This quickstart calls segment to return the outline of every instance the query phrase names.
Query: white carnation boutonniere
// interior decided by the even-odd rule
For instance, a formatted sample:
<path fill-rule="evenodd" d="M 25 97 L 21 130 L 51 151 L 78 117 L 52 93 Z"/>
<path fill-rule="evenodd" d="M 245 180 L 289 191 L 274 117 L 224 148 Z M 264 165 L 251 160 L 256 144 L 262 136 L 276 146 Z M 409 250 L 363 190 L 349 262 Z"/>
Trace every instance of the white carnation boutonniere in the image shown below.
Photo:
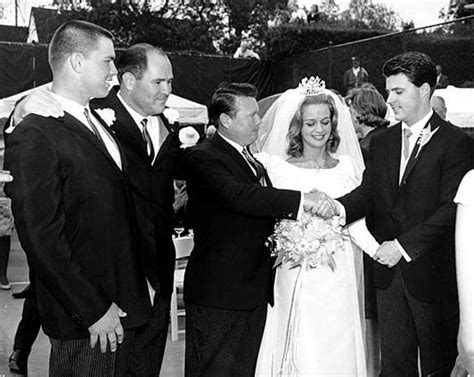
<path fill-rule="evenodd" d="M 421 132 L 419 140 L 419 147 L 416 155 L 415 158 L 418 157 L 418 156 L 422 149 L 430 140 L 433 136 L 439 129 L 439 127 L 438 127 L 433 130 L 432 131 L 430 127 L 425 127 Z"/>
<path fill-rule="evenodd" d="M 103 108 L 105 109 L 97 109 L 95 110 L 96 112 L 105 123 L 110 127 L 112 126 L 116 119 L 115 113 L 113 109 L 107 108 Z"/>
<path fill-rule="evenodd" d="M 163 114 L 166 118 L 170 124 L 174 124 L 178 122 L 179 120 L 180 115 L 178 111 L 176 109 L 170 108 L 165 108 L 163 112 Z"/>
<path fill-rule="evenodd" d="M 199 134 L 195 128 L 191 126 L 186 126 L 188 127 L 181 128 L 179 131 L 179 139 L 181 143 L 180 147 L 184 149 L 192 146 L 196 145 L 199 139 Z"/>

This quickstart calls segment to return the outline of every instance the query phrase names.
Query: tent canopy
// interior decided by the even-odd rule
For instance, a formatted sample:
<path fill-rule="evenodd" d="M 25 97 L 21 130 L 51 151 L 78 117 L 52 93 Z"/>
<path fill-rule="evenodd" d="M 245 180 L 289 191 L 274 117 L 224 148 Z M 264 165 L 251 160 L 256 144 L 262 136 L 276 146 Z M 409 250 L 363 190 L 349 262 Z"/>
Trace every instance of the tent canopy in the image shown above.
<path fill-rule="evenodd" d="M 166 106 L 178 111 L 180 115 L 179 120 L 180 124 L 208 124 L 208 114 L 206 106 L 173 94 L 169 96 Z M 0 118 L 5 118 L 9 116 L 13 109 L 16 102 L 21 98 L 33 91 L 44 89 L 50 89 L 52 83 L 48 83 L 38 87 L 24 91 L 0 100 Z"/>

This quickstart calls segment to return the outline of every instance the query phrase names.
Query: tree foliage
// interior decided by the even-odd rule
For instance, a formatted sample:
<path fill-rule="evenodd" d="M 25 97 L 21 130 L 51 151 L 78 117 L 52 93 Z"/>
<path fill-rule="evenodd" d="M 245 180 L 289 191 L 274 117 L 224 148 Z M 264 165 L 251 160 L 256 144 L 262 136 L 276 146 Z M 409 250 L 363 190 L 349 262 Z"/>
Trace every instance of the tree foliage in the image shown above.
<path fill-rule="evenodd" d="M 375 3 L 371 0 L 351 0 L 348 9 L 341 13 L 341 19 L 347 26 L 355 28 L 372 29 L 393 31 L 399 29 L 400 29 L 402 22 L 400 18 L 394 10 L 381 3 Z"/>

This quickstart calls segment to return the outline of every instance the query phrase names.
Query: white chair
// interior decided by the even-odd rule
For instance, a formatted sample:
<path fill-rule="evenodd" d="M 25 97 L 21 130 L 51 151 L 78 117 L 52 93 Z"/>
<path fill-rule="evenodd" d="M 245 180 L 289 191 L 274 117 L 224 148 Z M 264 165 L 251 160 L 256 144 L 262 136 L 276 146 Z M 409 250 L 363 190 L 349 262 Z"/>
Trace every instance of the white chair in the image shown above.
<path fill-rule="evenodd" d="M 183 289 L 185 268 L 181 265 L 179 266 L 180 259 L 184 258 L 189 256 L 194 245 L 193 237 L 188 236 L 186 237 L 174 238 L 174 242 L 176 251 L 176 260 L 174 276 L 174 282 L 173 291 L 171 299 L 170 311 L 171 333 L 171 340 L 174 341 L 178 340 L 179 334 L 184 332 L 186 330 L 178 330 L 178 316 L 185 316 L 185 309 L 180 309 L 178 310 L 177 293 L 178 288 Z"/>

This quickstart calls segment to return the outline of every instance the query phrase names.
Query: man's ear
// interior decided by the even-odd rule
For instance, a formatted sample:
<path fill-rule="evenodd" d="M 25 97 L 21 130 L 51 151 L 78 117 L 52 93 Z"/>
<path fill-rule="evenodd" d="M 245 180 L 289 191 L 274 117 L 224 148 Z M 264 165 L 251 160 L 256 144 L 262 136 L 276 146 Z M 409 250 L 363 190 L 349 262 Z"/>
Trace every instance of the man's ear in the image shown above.
<path fill-rule="evenodd" d="M 84 56 L 82 53 L 78 52 L 74 52 L 69 56 L 68 60 L 71 67 L 76 73 L 79 73 L 83 71 L 84 63 Z"/>
<path fill-rule="evenodd" d="M 420 89 L 422 96 L 428 98 L 428 101 L 431 95 L 431 88 L 429 84 L 427 83 L 423 83 L 420 87 Z"/>
<path fill-rule="evenodd" d="M 228 114 L 224 113 L 223 113 L 219 115 L 219 119 L 220 125 L 221 126 L 227 129 L 230 126 L 232 119 Z"/>
<path fill-rule="evenodd" d="M 128 90 L 132 90 L 134 87 L 137 80 L 135 76 L 130 72 L 125 72 L 122 76 L 122 83 L 125 87 Z"/>

